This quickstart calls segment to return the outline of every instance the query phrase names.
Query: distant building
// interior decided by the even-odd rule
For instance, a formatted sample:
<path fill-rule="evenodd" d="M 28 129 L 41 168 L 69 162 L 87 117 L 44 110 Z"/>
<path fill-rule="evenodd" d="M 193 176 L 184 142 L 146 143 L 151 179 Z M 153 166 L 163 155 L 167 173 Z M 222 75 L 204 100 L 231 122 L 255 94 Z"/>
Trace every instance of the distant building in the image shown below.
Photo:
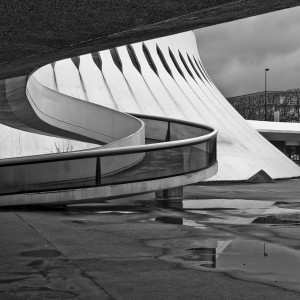
<path fill-rule="evenodd" d="M 300 165 L 300 123 L 292 122 L 278 122 L 258 121 L 248 120 L 247 122 L 255 129 L 266 139 L 295 163 Z"/>
<path fill-rule="evenodd" d="M 251 126 L 255 128 L 258 132 L 272 144 L 298 165 L 300 165 L 300 124 L 294 124 L 296 123 L 300 123 L 300 89 L 291 89 L 293 90 L 281 91 L 266 91 L 267 113 L 265 122 L 265 92 L 260 92 L 227 98 L 228 102 L 248 121 Z M 284 124 L 279 122 L 285 122 Z"/>
<path fill-rule="evenodd" d="M 228 102 L 247 120 L 256 120 L 261 121 L 265 120 L 265 97 L 266 95 L 266 107 L 267 105 L 266 121 L 293 122 L 300 122 L 300 89 L 291 89 L 293 90 L 281 91 L 267 91 L 265 95 L 265 92 L 259 92 L 227 98 Z"/>

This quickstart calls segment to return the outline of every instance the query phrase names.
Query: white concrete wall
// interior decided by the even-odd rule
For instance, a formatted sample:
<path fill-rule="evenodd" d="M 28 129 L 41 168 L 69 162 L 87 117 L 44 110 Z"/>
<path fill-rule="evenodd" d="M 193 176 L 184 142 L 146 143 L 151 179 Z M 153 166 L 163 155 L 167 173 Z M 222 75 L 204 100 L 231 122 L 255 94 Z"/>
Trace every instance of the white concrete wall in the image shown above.
<path fill-rule="evenodd" d="M 0 159 L 33 155 L 51 153 L 74 151 L 79 150 L 91 148 L 97 146 L 95 145 L 69 140 L 52 137 L 44 136 L 19 130 L 0 124 Z"/>

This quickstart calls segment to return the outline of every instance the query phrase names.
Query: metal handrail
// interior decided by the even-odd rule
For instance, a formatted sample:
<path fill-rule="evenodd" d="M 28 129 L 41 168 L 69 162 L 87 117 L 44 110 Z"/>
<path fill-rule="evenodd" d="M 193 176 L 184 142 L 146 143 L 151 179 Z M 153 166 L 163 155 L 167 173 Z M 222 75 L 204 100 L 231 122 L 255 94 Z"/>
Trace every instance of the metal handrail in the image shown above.
<path fill-rule="evenodd" d="M 208 125 L 202 124 L 203 123 L 194 122 L 186 120 L 179 119 L 162 116 L 150 115 L 143 114 L 137 113 L 127 113 L 137 118 L 150 119 L 154 119 L 152 120 L 171 122 L 184 125 L 189 125 L 193 127 L 210 130 L 210 131 L 214 131 L 214 129 Z"/>
<path fill-rule="evenodd" d="M 215 137 L 216 137 L 218 131 L 206 125 L 201 124 L 193 122 L 180 120 L 172 118 L 165 117 L 161 117 L 149 115 L 137 114 L 131 114 L 134 116 L 139 118 L 149 119 L 174 123 L 186 125 L 193 127 L 204 129 L 211 130 L 212 132 L 203 136 L 192 138 L 175 141 L 162 142 L 153 144 L 133 146 L 106 149 L 102 149 L 92 150 L 94 149 L 80 151 L 76 152 L 48 154 L 39 155 L 4 159 L 0 159 L 0 167 L 21 165 L 28 164 L 43 163 L 57 161 L 71 160 L 89 158 L 101 156 L 102 157 L 107 156 L 132 154 L 135 153 L 153 151 L 151 150 L 169 149 L 179 147 L 192 145 L 207 141 Z"/>

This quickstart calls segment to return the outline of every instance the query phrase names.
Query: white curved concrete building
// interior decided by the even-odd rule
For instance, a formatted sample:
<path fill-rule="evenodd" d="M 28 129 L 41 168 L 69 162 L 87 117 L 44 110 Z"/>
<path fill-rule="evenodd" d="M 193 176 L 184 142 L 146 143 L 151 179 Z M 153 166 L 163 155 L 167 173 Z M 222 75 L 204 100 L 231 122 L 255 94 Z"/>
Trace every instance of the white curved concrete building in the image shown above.
<path fill-rule="evenodd" d="M 218 157 L 219 169 L 217 174 L 209 180 L 242 180 L 247 179 L 261 169 L 265 170 L 272 178 L 286 178 L 300 175 L 300 170 L 289 160 L 257 133 L 231 106 L 220 93 L 211 80 L 202 66 L 193 32 L 184 33 L 134 44 L 129 47 L 116 47 L 122 69 L 121 71 L 112 58 L 112 53 L 108 50 L 99 52 L 101 69 L 95 63 L 91 54 L 81 56 L 77 68 L 71 59 L 60 61 L 42 68 L 38 74 L 42 83 L 64 94 L 124 112 L 146 114 L 176 118 L 210 125 L 218 130 Z M 62 150 L 87 148 L 90 146 L 81 143 L 64 141 L 57 139 L 34 135 L 1 126 L 1 158 L 55 152 L 57 148 Z M 151 67 L 145 55 L 147 49 L 154 64 L 155 72 Z M 157 53 L 161 53 L 171 74 L 167 70 Z M 131 60 L 130 55 L 135 58 Z"/>
<path fill-rule="evenodd" d="M 209 125 L 218 130 L 218 172 L 214 171 L 189 181 L 182 178 L 170 184 L 135 189 L 133 184 L 127 194 L 124 189 L 115 196 L 169 188 L 194 182 L 204 179 L 215 181 L 242 180 L 247 179 L 262 169 L 275 179 L 300 176 L 300 169 L 252 128 L 231 106 L 221 94 L 208 76 L 201 62 L 193 32 L 187 32 L 103 51 L 64 60 L 42 67 L 31 76 L 27 84 L 26 96 L 37 108 L 37 112 L 45 109 L 44 114 L 48 118 L 52 111 L 42 103 L 40 107 L 35 100 L 41 89 L 35 87 L 34 80 L 43 86 L 43 95 L 52 90 L 55 95 L 66 95 L 110 109 L 111 114 L 115 111 L 171 118 Z M 143 144 L 141 136 L 130 139 L 123 145 L 116 141 L 125 135 L 124 125 L 115 126 L 111 124 L 111 129 L 105 128 L 107 123 L 103 114 L 98 121 L 102 121 L 101 133 L 95 134 L 99 125 L 91 124 L 84 131 L 78 129 L 82 125 L 67 125 L 72 123 L 72 106 L 69 106 L 70 112 L 69 121 L 65 121 L 66 116 L 59 116 L 59 108 L 52 117 L 53 120 L 61 117 L 59 125 L 43 120 L 31 121 L 30 117 L 20 116 L 12 98 L 7 91 L 10 83 L 5 81 L 7 95 L 2 102 L 10 107 L 13 117 L 3 116 L 2 122 L 14 127 L 34 132 L 47 132 L 45 134 L 78 139 L 82 142 L 60 140 L 53 137 L 41 137 L 31 133 L 27 133 L 1 125 L 0 157 L 4 158 L 69 150 L 87 149 L 96 146 L 89 143 L 98 144 L 102 141 L 109 144 L 103 148 L 120 147 Z M 146 138 L 155 140 L 156 134 L 163 128 L 150 123 L 151 134 L 146 130 Z M 85 106 L 76 101 L 81 108 L 83 117 L 77 110 L 76 114 L 86 122 L 89 117 L 85 112 Z M 197 136 L 186 130 L 185 138 Z M 111 131 L 112 140 L 104 138 Z M 182 130 L 176 141 L 185 135 Z M 56 100 L 52 100 L 52 107 L 54 107 L 60 96 Z M 68 108 L 67 103 L 62 111 L 66 112 Z M 13 88 L 19 84 L 12 83 Z M 107 191 L 102 191 L 108 197 Z M 15 117 L 19 121 L 12 121 Z M 61 129 L 52 129 L 56 126 Z"/>

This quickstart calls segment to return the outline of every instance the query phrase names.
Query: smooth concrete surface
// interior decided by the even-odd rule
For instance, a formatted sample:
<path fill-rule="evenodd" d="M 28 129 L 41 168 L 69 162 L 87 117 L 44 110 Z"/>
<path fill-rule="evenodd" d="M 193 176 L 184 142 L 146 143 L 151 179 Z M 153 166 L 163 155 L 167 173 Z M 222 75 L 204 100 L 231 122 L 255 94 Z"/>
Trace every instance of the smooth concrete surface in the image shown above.
<path fill-rule="evenodd" d="M 255 231 L 256 225 L 237 226 L 222 224 L 207 224 L 203 227 L 206 215 L 193 213 L 189 211 L 158 208 L 154 203 L 154 194 L 150 194 L 126 199 L 115 200 L 103 204 L 74 206 L 59 210 L 21 210 L 0 210 L 0 299 L 131 299 L 285 299 L 299 299 L 300 295 L 296 287 L 285 286 L 279 282 L 259 280 L 259 274 L 225 269 L 213 270 L 199 267 L 199 260 L 190 250 L 202 244 L 210 245 L 213 239 L 227 240 L 226 246 L 234 238 L 247 238 L 271 241 L 299 250 L 298 228 L 270 227 L 273 233 L 271 236 L 264 236 L 266 225 L 259 231 Z M 268 203 L 279 199 L 289 207 L 299 205 L 298 197 L 300 190 L 299 180 L 289 180 L 271 184 L 245 185 L 193 186 L 186 187 L 184 194 L 187 199 L 193 196 L 204 200 L 216 198 L 263 199 Z M 173 220 L 183 218 L 183 225 L 162 223 L 154 220 L 159 217 L 173 217 Z"/>

